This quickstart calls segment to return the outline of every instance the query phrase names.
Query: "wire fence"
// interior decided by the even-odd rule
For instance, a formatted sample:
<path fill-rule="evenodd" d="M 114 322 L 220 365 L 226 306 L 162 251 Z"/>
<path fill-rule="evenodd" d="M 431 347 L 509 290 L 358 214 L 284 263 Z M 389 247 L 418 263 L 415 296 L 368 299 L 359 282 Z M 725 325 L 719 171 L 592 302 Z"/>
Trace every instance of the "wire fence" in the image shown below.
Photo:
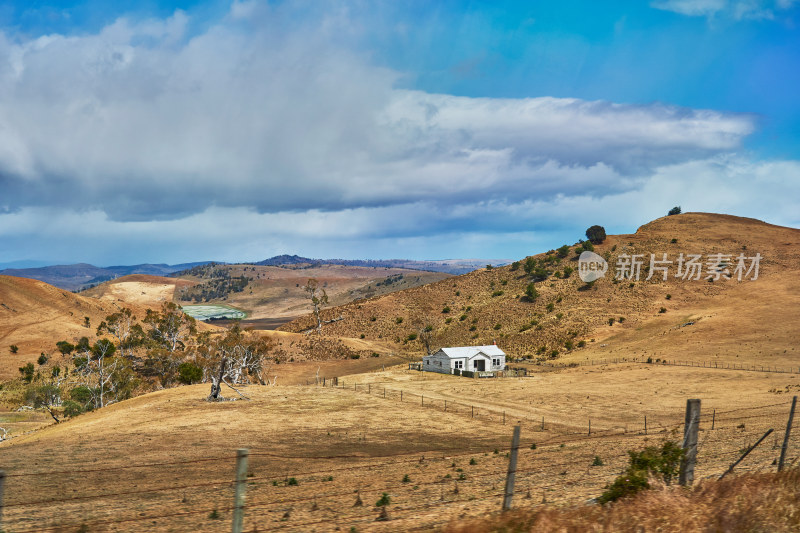
<path fill-rule="evenodd" d="M 264 446 L 249 449 L 250 464 L 245 480 L 244 531 L 277 530 L 301 531 L 358 528 L 391 531 L 433 527 L 463 516 L 476 516 L 500 509 L 508 466 L 508 448 L 490 447 L 475 436 L 465 435 L 462 451 L 366 456 L 355 454 L 327 455 L 279 454 Z M 2 529 L 7 532 L 60 531 L 130 531 L 153 530 L 190 531 L 230 531 L 234 505 L 236 455 L 233 451 L 204 457 L 135 463 L 111 458 L 95 464 L 60 463 L 51 467 L 10 468 L 6 472 L 2 505 Z M 546 423 L 544 432 L 524 425 L 514 493 L 514 507 L 576 503 L 596 497 L 627 467 L 629 450 L 657 444 L 666 437 L 680 442 L 683 414 L 678 413 L 646 434 L 643 426 L 622 432 Z M 789 411 L 789 401 L 772 404 L 701 412 L 696 479 L 717 478 L 771 427 L 776 434 L 754 450 L 735 472 L 774 472 Z M 501 413 L 448 402 L 447 413 L 476 419 L 476 435 L 485 423 L 502 424 Z M 357 385 L 352 388 L 339 381 L 340 390 L 384 396 L 384 387 Z M 424 402 L 420 395 L 386 389 L 386 400 Z M 798 461 L 799 440 L 792 437 L 788 464 Z M 444 409 L 432 397 L 426 407 Z M 378 505 L 386 495 L 388 505 Z"/>

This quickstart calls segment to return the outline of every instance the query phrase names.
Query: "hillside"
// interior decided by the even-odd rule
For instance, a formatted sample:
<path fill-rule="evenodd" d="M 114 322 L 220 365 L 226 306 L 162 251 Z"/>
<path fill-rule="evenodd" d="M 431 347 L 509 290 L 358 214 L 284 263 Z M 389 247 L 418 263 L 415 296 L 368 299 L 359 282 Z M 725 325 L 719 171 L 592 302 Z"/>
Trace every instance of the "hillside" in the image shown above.
<path fill-rule="evenodd" d="M 181 279 L 139 274 L 133 274 L 102 283 L 95 287 L 83 291 L 81 295 L 108 301 L 117 302 L 120 306 L 127 305 L 142 305 L 157 309 L 164 301 L 173 301 L 175 291 L 193 286 L 194 282 Z"/>
<path fill-rule="evenodd" d="M 147 264 L 100 267 L 84 263 L 68 265 L 60 265 L 31 268 L 11 268 L 0 271 L 0 275 L 4 275 L 27 278 L 36 279 L 66 290 L 78 290 L 91 286 L 122 276 L 134 274 L 140 274 L 162 276 L 206 263 L 205 262 L 174 265 L 160 264 Z"/>
<path fill-rule="evenodd" d="M 35 360 L 41 352 L 50 353 L 58 340 L 76 340 L 82 336 L 93 337 L 97 325 L 108 315 L 118 310 L 113 303 L 77 295 L 36 280 L 0 275 L 0 379 L 8 379 L 19 376 L 17 368 L 30 361 Z M 18 346 L 18 353 L 12 354 L 9 348 L 12 344 Z M 89 327 L 86 326 L 85 316 L 89 318 Z"/>
<path fill-rule="evenodd" d="M 463 274 L 484 267 L 488 264 L 503 265 L 510 263 L 506 260 L 490 259 L 465 259 L 431 260 L 426 261 L 402 259 L 374 260 L 319 259 L 310 258 L 283 254 L 253 264 L 265 266 L 278 266 L 300 268 L 307 268 L 322 265 L 336 265 L 381 268 L 398 268 L 455 274 Z"/>
<path fill-rule="evenodd" d="M 573 244 L 567 256 L 559 259 L 555 251 L 532 256 L 552 274 L 534 285 L 539 296 L 532 302 L 522 297 L 532 278 L 521 265 L 481 270 L 425 286 L 324 310 L 325 319 L 341 316 L 345 319 L 325 326 L 325 335 L 390 339 L 411 353 L 424 354 L 420 339 L 408 341 L 409 336 L 419 336 L 427 325 L 431 327 L 432 346 L 498 344 L 515 358 L 581 360 L 593 357 L 639 355 L 673 359 L 680 357 L 734 361 L 743 350 L 764 357 L 769 364 L 795 365 L 800 333 L 787 325 L 800 322 L 800 290 L 795 281 L 800 272 L 800 230 L 771 225 L 757 220 L 707 213 L 690 213 L 656 219 L 629 235 L 611 235 L 594 250 L 609 259 L 609 272 L 590 287 L 577 276 L 578 258 Z M 759 279 L 705 281 L 676 278 L 677 264 L 672 265 L 666 282 L 659 271 L 647 282 L 650 254 L 676 261 L 679 254 L 702 254 L 704 278 L 708 254 L 732 254 L 728 270 L 733 272 L 738 254 L 761 255 Z M 644 260 L 640 280 L 614 280 L 615 267 L 621 255 L 643 254 Z M 281 327 L 289 331 L 304 331 L 312 325 L 308 316 Z M 564 280 L 564 267 L 575 271 Z"/>
<path fill-rule="evenodd" d="M 303 288 L 310 278 L 315 278 L 326 292 L 332 305 L 349 303 L 355 299 L 384 294 L 449 278 L 450 274 L 411 270 L 399 268 L 352 266 L 326 264 L 302 268 L 250 265 L 220 265 L 211 264 L 174 274 L 181 279 L 192 283 L 181 285 L 174 296 L 175 302 L 182 305 L 199 304 L 224 304 L 246 311 L 249 320 L 270 319 L 281 317 L 294 317 L 306 314 L 311 311 L 307 295 Z"/>

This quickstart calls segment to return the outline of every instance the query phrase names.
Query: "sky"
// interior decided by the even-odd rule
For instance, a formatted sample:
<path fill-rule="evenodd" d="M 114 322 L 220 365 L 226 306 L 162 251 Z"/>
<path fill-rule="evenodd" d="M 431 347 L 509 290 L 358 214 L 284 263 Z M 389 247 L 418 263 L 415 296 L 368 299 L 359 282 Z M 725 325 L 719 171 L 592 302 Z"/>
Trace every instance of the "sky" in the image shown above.
<path fill-rule="evenodd" d="M 213 260 L 235 262 L 256 261 L 284 253 L 320 258 L 517 259 L 584 238 L 585 228 L 598 223 L 609 233 L 629 233 L 672 208 L 739 215 L 800 228 L 800 0 L 699 0 L 515 2 L 341 1 L 62 1 L 5 2 L 0 8 L 0 265 L 91 263 L 100 266 Z"/>

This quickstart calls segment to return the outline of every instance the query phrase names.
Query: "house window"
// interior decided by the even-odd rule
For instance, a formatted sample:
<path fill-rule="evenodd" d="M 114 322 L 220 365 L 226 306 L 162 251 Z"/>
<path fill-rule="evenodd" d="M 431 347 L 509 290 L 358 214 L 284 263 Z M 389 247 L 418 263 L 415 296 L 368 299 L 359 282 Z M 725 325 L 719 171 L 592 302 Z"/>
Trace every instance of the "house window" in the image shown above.
<path fill-rule="evenodd" d="M 454 364 L 454 368 L 457 369 L 463 369 L 463 361 L 455 361 Z"/>
<path fill-rule="evenodd" d="M 499 358 L 493 358 L 492 360 L 492 364 L 494 367 L 498 367 L 501 366 L 501 359 Z"/>

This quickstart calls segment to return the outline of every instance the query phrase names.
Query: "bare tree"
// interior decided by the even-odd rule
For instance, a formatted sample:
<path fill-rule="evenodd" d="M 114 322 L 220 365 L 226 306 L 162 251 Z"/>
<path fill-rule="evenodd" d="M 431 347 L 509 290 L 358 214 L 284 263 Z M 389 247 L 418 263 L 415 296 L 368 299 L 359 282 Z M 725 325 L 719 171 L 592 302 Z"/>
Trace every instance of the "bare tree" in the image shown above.
<path fill-rule="evenodd" d="M 145 339 L 145 335 L 141 325 L 136 323 L 136 318 L 130 308 L 123 308 L 120 311 L 107 316 L 97 328 L 97 335 L 101 336 L 105 334 L 111 335 L 116 341 L 120 354 L 124 357 L 133 358 L 135 348 L 142 345 Z"/>
<path fill-rule="evenodd" d="M 308 297 L 311 301 L 313 312 L 317 325 L 317 331 L 320 332 L 322 325 L 320 311 L 323 306 L 328 304 L 328 297 L 324 289 L 320 289 L 318 281 L 314 278 L 310 278 L 304 288 L 305 292 L 308 293 Z"/>

